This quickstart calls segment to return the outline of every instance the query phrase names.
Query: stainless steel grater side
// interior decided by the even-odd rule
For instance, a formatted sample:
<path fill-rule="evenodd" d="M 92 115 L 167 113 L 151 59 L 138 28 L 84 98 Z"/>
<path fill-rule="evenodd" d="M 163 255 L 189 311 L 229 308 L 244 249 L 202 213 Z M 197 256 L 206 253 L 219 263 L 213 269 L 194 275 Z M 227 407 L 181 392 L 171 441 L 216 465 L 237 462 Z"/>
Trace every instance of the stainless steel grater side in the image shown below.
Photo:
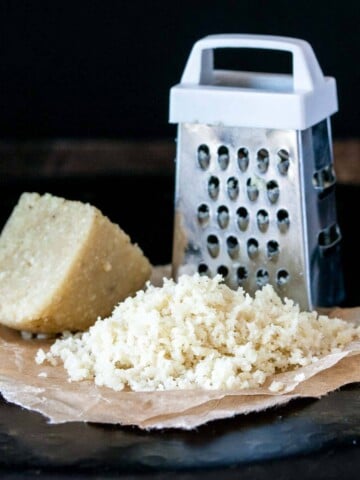
<path fill-rule="evenodd" d="M 332 144 L 329 116 L 337 109 L 335 79 L 324 77 L 310 46 L 302 40 L 280 37 L 252 35 L 215 35 L 195 43 L 180 84 L 172 88 L 170 100 L 170 121 L 179 124 L 177 137 L 173 273 L 176 278 L 183 273 L 220 274 L 232 289 L 242 285 L 250 294 L 270 282 L 281 296 L 293 299 L 304 309 L 330 306 L 340 303 L 344 295 L 339 248 L 341 236 L 336 217 Z M 213 49 L 218 48 L 240 48 L 245 47 L 291 51 L 293 58 L 293 75 L 282 75 L 220 71 L 213 69 Z"/>

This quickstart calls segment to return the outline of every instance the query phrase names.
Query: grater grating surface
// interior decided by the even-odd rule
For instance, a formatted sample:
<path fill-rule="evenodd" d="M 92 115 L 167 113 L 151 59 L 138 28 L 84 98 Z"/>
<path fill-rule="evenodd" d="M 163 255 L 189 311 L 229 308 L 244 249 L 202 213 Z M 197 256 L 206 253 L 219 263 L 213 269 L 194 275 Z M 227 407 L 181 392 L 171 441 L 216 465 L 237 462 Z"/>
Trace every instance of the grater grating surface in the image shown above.
<path fill-rule="evenodd" d="M 250 294 L 267 282 L 271 282 L 282 296 L 288 296 L 303 304 L 307 303 L 308 290 L 307 279 L 304 271 L 305 257 L 303 231 L 304 227 L 301 204 L 301 178 L 297 144 L 297 132 L 289 130 L 212 126 L 197 124 L 181 124 L 178 131 L 177 180 L 175 199 L 175 219 L 173 267 L 177 275 L 197 272 L 212 275 L 220 272 L 231 289 L 242 285 Z"/>

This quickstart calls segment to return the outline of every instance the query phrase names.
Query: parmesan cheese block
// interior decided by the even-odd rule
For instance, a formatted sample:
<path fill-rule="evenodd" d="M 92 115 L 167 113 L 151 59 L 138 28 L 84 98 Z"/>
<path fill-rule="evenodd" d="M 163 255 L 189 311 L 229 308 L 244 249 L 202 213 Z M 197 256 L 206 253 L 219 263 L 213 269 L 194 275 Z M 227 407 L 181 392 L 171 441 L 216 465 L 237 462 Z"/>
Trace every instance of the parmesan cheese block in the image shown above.
<path fill-rule="evenodd" d="M 41 196 L 36 193 L 23 193 L 7 222 L 0 236 L 0 322 L 12 328 L 34 332 L 56 333 L 65 330 L 76 331 L 85 329 L 94 323 L 98 317 L 109 315 L 116 304 L 142 287 L 150 276 L 151 265 L 139 247 L 133 244 L 128 236 L 93 206 L 76 201 L 70 201 L 47 194 Z"/>

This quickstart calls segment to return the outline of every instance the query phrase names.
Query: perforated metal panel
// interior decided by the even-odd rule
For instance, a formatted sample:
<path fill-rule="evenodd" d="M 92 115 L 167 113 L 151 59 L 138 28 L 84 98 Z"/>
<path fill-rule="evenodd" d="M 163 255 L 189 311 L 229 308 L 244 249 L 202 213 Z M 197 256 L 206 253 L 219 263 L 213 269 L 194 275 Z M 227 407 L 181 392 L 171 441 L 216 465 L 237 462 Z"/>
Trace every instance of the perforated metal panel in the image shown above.
<path fill-rule="evenodd" d="M 292 298 L 303 308 L 334 305 L 343 299 L 343 290 L 339 251 L 340 230 L 336 222 L 335 199 L 333 190 L 335 179 L 326 120 L 319 125 L 305 131 L 280 130 L 214 126 L 198 124 L 180 124 L 178 129 L 177 170 L 173 259 L 173 272 L 175 277 L 185 273 L 198 273 L 213 276 L 219 272 L 231 288 L 242 287 L 251 294 L 267 283 L 271 283 L 282 297 Z M 329 286 L 329 272 L 333 277 Z"/>

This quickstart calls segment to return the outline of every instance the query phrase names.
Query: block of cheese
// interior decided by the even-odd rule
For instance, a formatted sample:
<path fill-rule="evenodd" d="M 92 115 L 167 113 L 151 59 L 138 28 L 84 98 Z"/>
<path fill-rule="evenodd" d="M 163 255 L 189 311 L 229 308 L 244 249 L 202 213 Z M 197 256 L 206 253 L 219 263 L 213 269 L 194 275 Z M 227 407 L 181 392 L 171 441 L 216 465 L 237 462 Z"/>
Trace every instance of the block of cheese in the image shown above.
<path fill-rule="evenodd" d="M 8 220 L 0 236 L 0 323 L 16 329 L 34 332 L 54 333 L 66 330 L 74 331 L 86 329 L 100 317 L 109 316 L 115 305 L 141 288 L 150 276 L 151 268 L 150 263 L 138 246 L 132 243 L 128 235 L 93 206 L 76 201 L 71 201 L 48 194 L 23 193 Z"/>

